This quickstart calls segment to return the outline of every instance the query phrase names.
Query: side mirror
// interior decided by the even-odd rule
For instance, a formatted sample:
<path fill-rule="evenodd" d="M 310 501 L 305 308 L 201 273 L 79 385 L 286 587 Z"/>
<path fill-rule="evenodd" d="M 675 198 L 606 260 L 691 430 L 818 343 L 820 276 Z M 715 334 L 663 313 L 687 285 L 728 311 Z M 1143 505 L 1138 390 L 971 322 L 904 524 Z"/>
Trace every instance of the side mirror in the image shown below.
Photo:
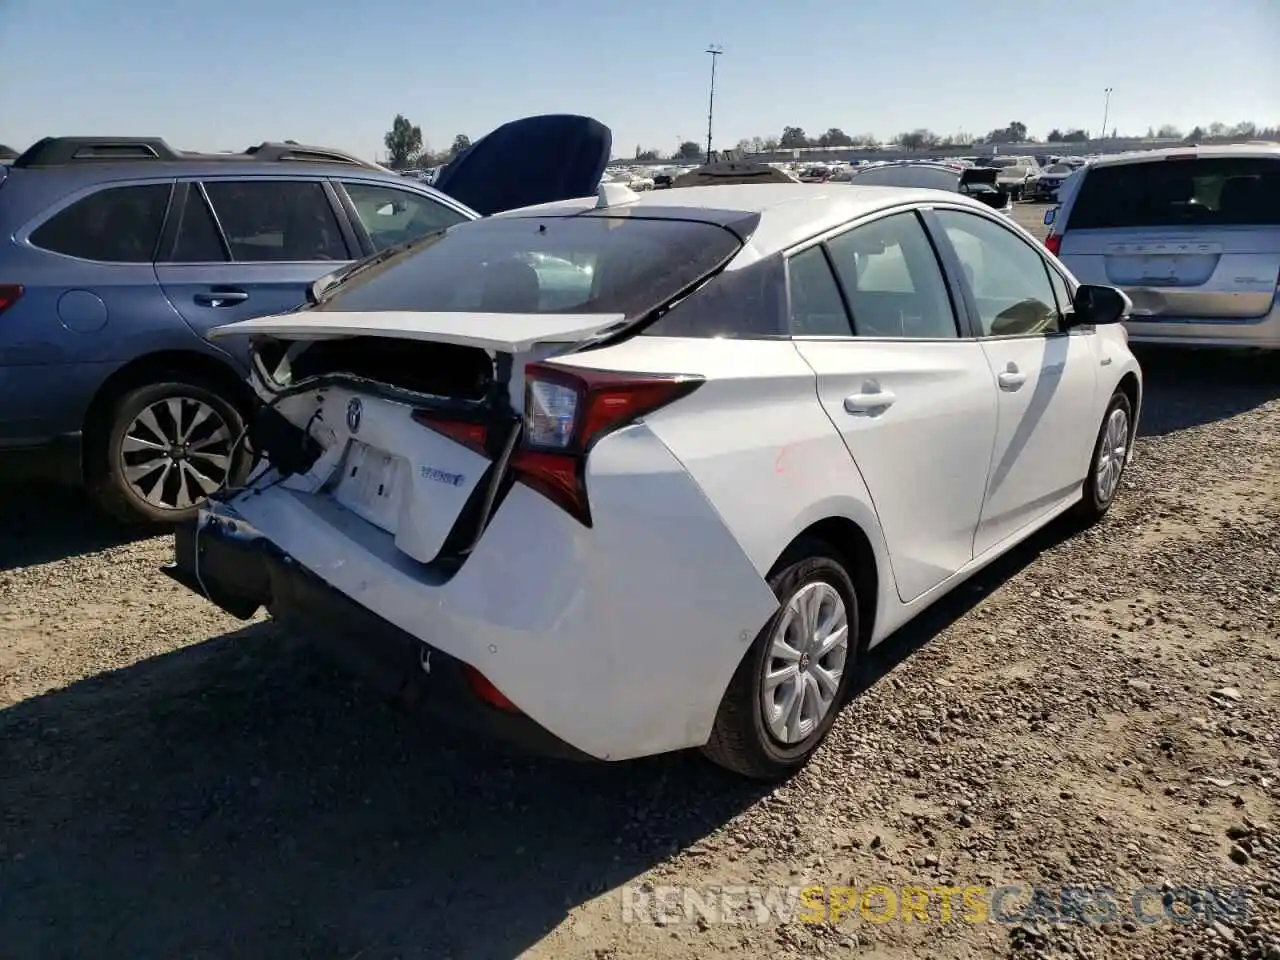
<path fill-rule="evenodd" d="M 1057 208 L 1054 207 L 1047 210 L 1046 211 L 1043 217 L 1043 225 L 1050 226 L 1055 222 L 1056 218 Z"/>
<path fill-rule="evenodd" d="M 1078 287 L 1074 296 L 1070 321 L 1070 326 L 1099 325 L 1117 323 L 1130 313 L 1132 306 L 1130 298 L 1120 290 L 1111 286 L 1083 284 Z"/>

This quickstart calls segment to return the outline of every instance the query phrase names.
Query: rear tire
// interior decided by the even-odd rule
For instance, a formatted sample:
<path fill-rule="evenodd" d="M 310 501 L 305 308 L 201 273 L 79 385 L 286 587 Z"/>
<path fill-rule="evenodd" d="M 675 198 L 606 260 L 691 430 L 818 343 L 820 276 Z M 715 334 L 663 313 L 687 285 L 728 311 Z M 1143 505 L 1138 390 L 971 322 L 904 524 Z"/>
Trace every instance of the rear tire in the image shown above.
<path fill-rule="evenodd" d="M 1106 514 L 1119 491 L 1133 438 L 1133 415 L 1131 402 L 1123 391 L 1117 390 L 1113 395 L 1104 413 L 1090 464 L 1089 474 L 1084 482 L 1081 500 L 1074 509 L 1076 518 L 1084 527 L 1096 523 Z"/>
<path fill-rule="evenodd" d="M 824 542 L 800 542 L 781 562 L 769 581 L 781 606 L 763 627 L 737 669 L 722 699 L 710 738 L 702 751 L 711 761 L 731 771 L 756 780 L 774 781 L 786 778 L 804 766 L 826 736 L 839 713 L 856 670 L 859 641 L 859 610 L 855 587 L 842 562 Z M 843 641 L 834 640 L 843 621 Z M 795 679 L 790 679 L 793 662 Z"/>
<path fill-rule="evenodd" d="M 242 483 L 250 464 L 250 455 L 241 441 L 245 421 L 239 409 L 215 385 L 198 376 L 190 375 L 132 388 L 121 395 L 113 405 L 104 425 L 105 436 L 90 438 L 89 487 L 102 508 L 117 518 L 130 523 L 173 524 L 193 519 L 205 497 L 219 487 Z"/>

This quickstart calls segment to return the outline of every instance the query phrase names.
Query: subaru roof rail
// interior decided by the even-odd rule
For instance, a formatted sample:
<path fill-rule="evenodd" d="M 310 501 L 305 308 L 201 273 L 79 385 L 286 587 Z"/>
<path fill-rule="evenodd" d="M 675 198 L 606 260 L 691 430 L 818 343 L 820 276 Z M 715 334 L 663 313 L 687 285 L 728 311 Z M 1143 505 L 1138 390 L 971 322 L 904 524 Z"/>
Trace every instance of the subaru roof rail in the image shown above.
<path fill-rule="evenodd" d="M 262 162 L 300 161 L 348 164 L 364 167 L 375 167 L 376 165 L 347 153 L 333 148 L 299 144 L 293 141 L 267 142 L 247 148 L 244 154 Z"/>
<path fill-rule="evenodd" d="M 159 137 L 46 137 L 35 143 L 13 161 L 14 167 L 55 167 L 87 162 L 157 161 L 162 162 L 255 161 L 262 162 L 306 161 L 376 168 L 376 165 L 335 149 L 302 145 L 291 142 L 266 142 L 249 148 L 242 153 L 201 153 L 176 150 Z"/>

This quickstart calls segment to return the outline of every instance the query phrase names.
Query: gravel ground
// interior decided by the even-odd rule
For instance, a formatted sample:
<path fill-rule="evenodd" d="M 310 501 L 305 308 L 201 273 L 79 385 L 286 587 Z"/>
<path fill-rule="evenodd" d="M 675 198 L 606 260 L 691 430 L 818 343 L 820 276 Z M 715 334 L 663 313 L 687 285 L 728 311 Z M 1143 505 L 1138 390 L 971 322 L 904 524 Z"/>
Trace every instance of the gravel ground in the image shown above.
<path fill-rule="evenodd" d="M 0 505 L 0 957 L 221 958 L 234 955 L 375 960 L 490 957 L 679 958 L 738 956 L 1241 958 L 1280 960 L 1280 365 L 1271 359 L 1143 355 L 1150 384 L 1137 458 L 1120 501 L 1104 524 L 1077 536 L 1058 525 L 987 571 L 876 651 L 863 689 L 809 769 L 778 790 L 744 785 L 685 755 L 612 766 L 563 764 L 520 757 L 432 729 L 390 709 L 267 622 L 237 623 L 157 574 L 170 549 L 166 538 L 129 539 L 69 492 L 8 490 Z M 833 925 L 622 922 L 623 888 L 727 884 L 808 885 L 1113 886 L 1122 911 L 1107 924 L 871 922 L 854 913 Z M 1123 907 L 1147 883 L 1179 900 L 1185 887 L 1243 890 L 1249 916 L 1218 912 L 1216 922 L 1138 924 Z M 1019 211 L 1032 224 L 1041 207 Z"/>

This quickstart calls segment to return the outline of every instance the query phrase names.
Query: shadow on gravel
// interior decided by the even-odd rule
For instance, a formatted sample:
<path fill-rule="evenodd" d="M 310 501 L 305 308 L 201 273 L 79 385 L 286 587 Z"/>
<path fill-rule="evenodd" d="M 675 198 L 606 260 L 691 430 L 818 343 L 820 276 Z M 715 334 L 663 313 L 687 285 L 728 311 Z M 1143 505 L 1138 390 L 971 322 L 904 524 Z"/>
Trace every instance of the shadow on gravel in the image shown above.
<path fill-rule="evenodd" d="M 1064 516 L 1054 521 L 976 574 L 888 637 L 867 655 L 851 697 L 856 697 L 880 681 L 913 654 L 924 647 L 940 633 L 978 606 L 1007 580 L 1031 564 L 1043 553 L 1059 545 L 1077 533 L 1079 528 L 1070 516 Z"/>
<path fill-rule="evenodd" d="M 1280 398 L 1280 352 L 1265 353 L 1234 351 L 1159 349 L 1135 344 L 1133 349 L 1143 367 L 1146 393 L 1139 429 L 1140 436 L 1159 436 L 1226 419 Z"/>
<path fill-rule="evenodd" d="M 102 513 L 82 490 L 56 485 L 12 484 L 0 484 L 0 571 L 58 560 L 101 550 L 157 535 L 157 530 L 129 526 L 116 522 Z"/>
<path fill-rule="evenodd" d="M 14 705 L 0 715 L 0 942 L 11 957 L 216 958 L 238 955 L 374 960 L 515 957 L 559 926 L 570 908 L 624 883 L 708 834 L 769 791 L 727 776 L 690 753 L 616 765 L 573 764 L 511 755 L 492 745 L 467 742 L 386 705 L 303 644 L 262 623 Z M 886 642 L 869 658 L 863 687 L 870 686 L 1071 530 L 1059 522 L 995 564 Z"/>
<path fill-rule="evenodd" d="M 0 951 L 12 958 L 147 958 L 304 957 L 369 960 L 515 957 L 562 922 L 568 909 L 623 883 L 723 824 L 767 792 L 724 775 L 695 757 L 675 756 L 618 765 L 576 764 L 510 756 L 494 747 L 453 739 L 386 705 L 268 624 L 259 624 L 13 706 L 0 714 Z"/>

